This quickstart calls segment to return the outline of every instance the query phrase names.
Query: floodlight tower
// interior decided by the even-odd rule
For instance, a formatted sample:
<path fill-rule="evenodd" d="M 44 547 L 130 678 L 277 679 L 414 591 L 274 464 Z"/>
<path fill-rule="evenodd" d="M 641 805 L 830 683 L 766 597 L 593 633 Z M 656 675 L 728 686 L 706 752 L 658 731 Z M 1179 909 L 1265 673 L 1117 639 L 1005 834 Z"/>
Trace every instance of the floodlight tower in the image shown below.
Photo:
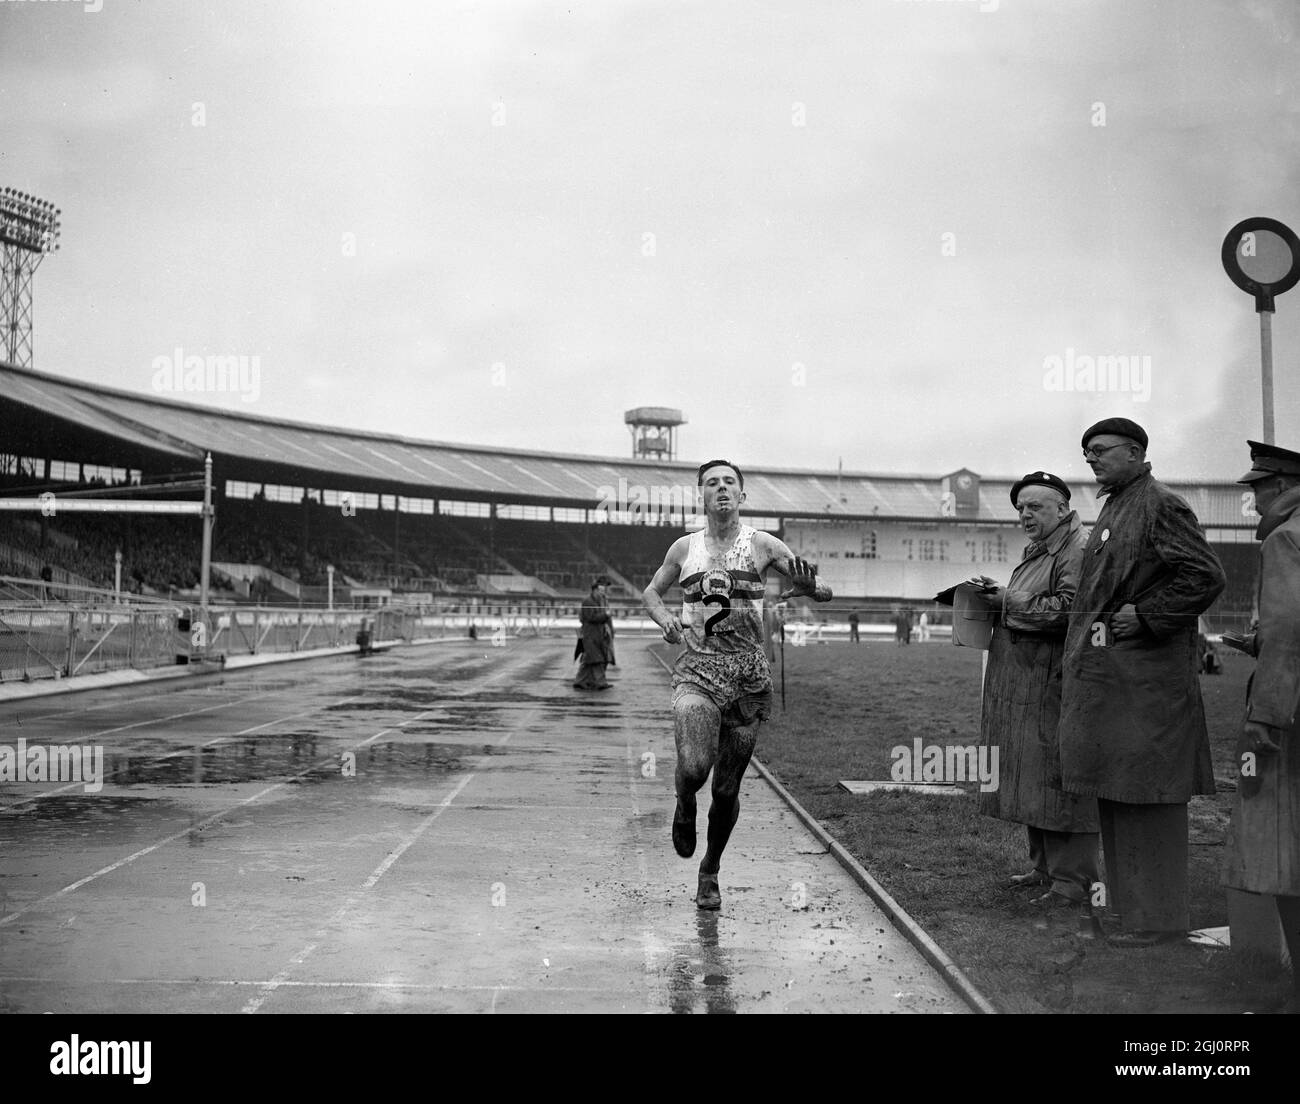
<path fill-rule="evenodd" d="M 49 202 L 5 186 L 0 192 L 0 329 L 0 356 L 16 366 L 32 367 L 32 282 L 34 273 L 45 255 L 59 249 L 60 211 Z"/>

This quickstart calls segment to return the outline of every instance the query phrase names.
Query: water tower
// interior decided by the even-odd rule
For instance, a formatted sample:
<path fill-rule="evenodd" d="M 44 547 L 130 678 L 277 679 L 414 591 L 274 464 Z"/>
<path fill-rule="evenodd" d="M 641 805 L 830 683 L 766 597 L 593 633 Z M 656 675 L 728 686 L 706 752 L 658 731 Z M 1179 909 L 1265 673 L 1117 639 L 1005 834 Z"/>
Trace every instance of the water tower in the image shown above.
<path fill-rule="evenodd" d="M 632 434 L 633 449 L 632 454 L 634 459 L 659 461 L 675 459 L 677 454 L 676 427 L 687 423 L 681 411 L 676 409 L 656 407 L 640 407 L 625 412 L 624 419 Z"/>

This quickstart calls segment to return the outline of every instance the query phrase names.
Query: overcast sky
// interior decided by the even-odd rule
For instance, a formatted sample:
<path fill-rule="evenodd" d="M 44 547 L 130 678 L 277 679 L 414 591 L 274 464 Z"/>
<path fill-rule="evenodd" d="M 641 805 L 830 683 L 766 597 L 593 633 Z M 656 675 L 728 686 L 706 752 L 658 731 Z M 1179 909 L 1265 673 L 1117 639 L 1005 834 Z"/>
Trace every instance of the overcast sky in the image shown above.
<path fill-rule="evenodd" d="M 1157 477 L 1236 479 L 1261 428 L 1258 315 L 1220 267 L 1221 240 L 1238 220 L 1267 214 L 1300 229 L 1300 6 L 1292 0 L 884 0 L 718 3 L 164 2 L 0 2 L 0 180 L 62 207 L 63 247 L 37 273 L 35 368 L 63 376 L 152 393 L 159 357 L 256 356 L 256 391 L 172 395 L 226 409 L 445 441 L 621 456 L 631 451 L 622 411 L 649 403 L 682 409 L 681 458 L 728 456 L 748 465 L 940 473 L 965 465 L 991 477 L 1045 468 L 1089 482 L 1077 436 L 1092 420 L 1123 414 L 1147 427 Z M 1274 327 L 1278 442 L 1300 448 L 1300 287 L 1279 299 Z M 1052 390 L 1049 370 L 1068 376 L 1095 356 L 1130 356 L 1139 372 L 1121 392 Z"/>

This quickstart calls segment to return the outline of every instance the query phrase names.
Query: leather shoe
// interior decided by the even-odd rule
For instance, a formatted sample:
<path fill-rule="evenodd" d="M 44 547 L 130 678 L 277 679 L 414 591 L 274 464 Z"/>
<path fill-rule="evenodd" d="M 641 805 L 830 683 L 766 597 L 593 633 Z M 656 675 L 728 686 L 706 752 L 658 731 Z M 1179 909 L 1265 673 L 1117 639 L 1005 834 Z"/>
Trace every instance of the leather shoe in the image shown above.
<path fill-rule="evenodd" d="M 1050 881 L 1042 874 L 1036 870 L 1023 874 L 1011 876 L 1009 880 L 1010 888 L 1030 888 L 1048 885 Z"/>
<path fill-rule="evenodd" d="M 1053 890 L 1049 891 L 1030 900 L 1030 905 L 1036 908 L 1044 909 L 1079 905 L 1083 902 L 1075 901 Z"/>

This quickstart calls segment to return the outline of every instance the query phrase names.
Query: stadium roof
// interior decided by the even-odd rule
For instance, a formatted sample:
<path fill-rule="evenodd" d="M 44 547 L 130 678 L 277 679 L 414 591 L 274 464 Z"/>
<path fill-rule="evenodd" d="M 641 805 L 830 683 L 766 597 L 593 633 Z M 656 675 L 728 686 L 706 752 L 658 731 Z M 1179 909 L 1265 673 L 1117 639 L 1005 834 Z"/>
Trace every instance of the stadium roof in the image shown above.
<path fill-rule="evenodd" d="M 219 479 L 441 498 L 594 508 L 605 502 L 618 510 L 618 496 L 666 494 L 675 486 L 693 497 L 697 464 L 585 456 L 434 442 L 230 412 L 68 379 L 0 363 L 0 452 L 139 468 L 151 473 L 194 471 L 211 451 Z M 747 512 L 764 516 L 812 518 L 914 518 L 941 520 L 943 476 L 823 472 L 744 465 Z M 1241 488 L 1233 484 L 1172 484 L 1207 526 L 1243 527 L 1254 523 L 1242 513 Z M 1011 521 L 1010 478 L 981 479 L 979 516 L 960 520 Z M 1073 502 L 1085 522 L 1093 521 L 1098 509 L 1093 486 L 1076 487 Z"/>

